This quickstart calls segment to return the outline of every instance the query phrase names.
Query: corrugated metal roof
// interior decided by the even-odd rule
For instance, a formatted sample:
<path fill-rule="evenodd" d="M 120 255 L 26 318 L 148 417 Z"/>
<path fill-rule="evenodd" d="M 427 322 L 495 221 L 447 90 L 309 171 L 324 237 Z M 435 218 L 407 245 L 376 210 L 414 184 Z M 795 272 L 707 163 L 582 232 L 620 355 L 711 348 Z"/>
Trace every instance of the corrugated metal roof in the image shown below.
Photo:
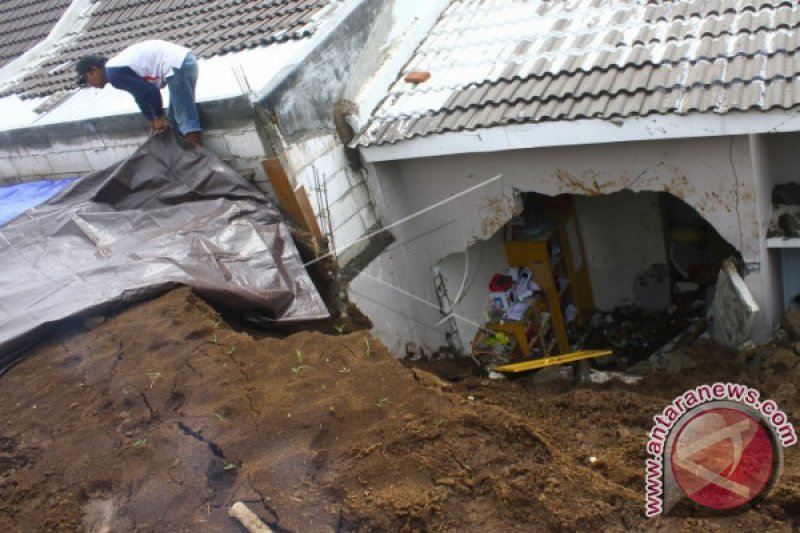
<path fill-rule="evenodd" d="M 4 66 L 20 56 L 47 36 L 70 4 L 71 0 L 7 0 L 0 3 L 0 67 Z"/>
<path fill-rule="evenodd" d="M 783 0 L 649 0 L 453 0 L 399 77 L 356 141 L 361 146 L 379 145 L 432 134 L 511 124 L 589 118 L 609 118 L 658 114 L 713 113 L 795 107 L 800 105 L 800 56 L 800 9 L 795 1 Z M 432 74 L 428 81 L 414 85 L 403 80 L 406 73 L 425 70 Z"/>
<path fill-rule="evenodd" d="M 161 1 L 139 0 L 96 0 L 99 5 L 93 12 L 85 30 L 61 47 L 45 62 L 0 96 L 17 94 L 24 98 L 47 96 L 59 91 L 74 88 L 74 64 L 81 57 L 92 52 L 110 56 L 136 42 L 147 39 L 164 39 L 191 47 L 198 57 L 203 58 L 310 36 L 316 28 L 321 9 L 337 3 L 336 0 L 189 0 L 178 2 L 174 0 Z"/>

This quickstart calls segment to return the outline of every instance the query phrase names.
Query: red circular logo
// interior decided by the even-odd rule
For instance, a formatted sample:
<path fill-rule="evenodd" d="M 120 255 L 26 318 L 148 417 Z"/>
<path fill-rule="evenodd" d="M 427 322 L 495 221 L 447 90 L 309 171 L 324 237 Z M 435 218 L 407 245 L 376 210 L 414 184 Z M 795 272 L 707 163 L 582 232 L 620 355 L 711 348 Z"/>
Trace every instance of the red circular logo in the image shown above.
<path fill-rule="evenodd" d="M 672 470 L 676 482 L 686 496 L 699 504 L 709 508 L 721 510 L 735 508 L 750 502 L 764 490 L 773 473 L 773 452 L 772 441 L 762 424 L 744 412 L 731 408 L 719 408 L 705 410 L 688 421 L 680 430 L 672 444 L 671 455 Z"/>

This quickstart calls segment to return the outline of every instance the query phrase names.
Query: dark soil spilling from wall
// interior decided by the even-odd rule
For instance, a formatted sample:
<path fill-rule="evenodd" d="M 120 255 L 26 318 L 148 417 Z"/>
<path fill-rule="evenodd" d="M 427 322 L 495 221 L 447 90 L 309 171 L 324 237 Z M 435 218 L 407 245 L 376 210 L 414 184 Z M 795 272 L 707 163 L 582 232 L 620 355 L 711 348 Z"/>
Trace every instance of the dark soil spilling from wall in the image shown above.
<path fill-rule="evenodd" d="M 789 530 L 799 527 L 800 464 L 795 448 L 786 449 L 783 477 L 774 493 L 755 509 L 729 517 L 679 516 L 649 520 L 644 517 L 643 480 L 646 438 L 653 419 L 678 393 L 704 382 L 731 381 L 752 385 L 775 400 L 794 422 L 800 418 L 798 355 L 789 349 L 775 367 L 771 352 L 761 351 L 742 357 L 700 340 L 685 350 L 699 365 L 688 373 L 647 378 L 635 386 L 611 382 L 601 386 L 535 385 L 532 380 L 496 381 L 470 376 L 453 384 L 419 368 L 406 368 L 365 332 L 327 335 L 319 332 L 299 332 L 285 338 L 255 338 L 233 329 L 189 290 L 182 289 L 125 311 L 90 330 L 47 343 L 0 379 L 0 531 L 243 531 L 226 513 L 234 501 L 242 501 L 277 531 L 419 531 L 666 530 Z"/>

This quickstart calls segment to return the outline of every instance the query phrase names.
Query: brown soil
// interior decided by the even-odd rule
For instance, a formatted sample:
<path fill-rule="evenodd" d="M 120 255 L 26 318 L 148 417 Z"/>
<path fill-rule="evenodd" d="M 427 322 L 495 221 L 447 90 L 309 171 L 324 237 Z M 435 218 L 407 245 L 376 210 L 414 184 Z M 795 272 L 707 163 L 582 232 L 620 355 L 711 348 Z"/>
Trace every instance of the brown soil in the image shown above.
<path fill-rule="evenodd" d="M 799 368 L 785 355 L 780 371 L 760 365 L 766 352 L 755 353 L 749 366 L 727 351 L 699 340 L 688 352 L 700 367 L 674 376 L 651 377 L 634 386 L 614 382 L 601 386 L 536 385 L 531 379 L 493 381 L 456 372 L 461 380 L 452 384 L 420 368 L 406 368 L 364 332 L 335 335 L 304 331 L 279 340 L 236 331 L 186 288 L 127 310 L 88 332 L 77 332 L 43 346 L 0 379 L 0 531 L 244 531 L 226 512 L 234 501 L 243 501 L 277 531 L 542 531 L 546 530 L 789 531 L 800 526 L 800 465 L 795 448 L 785 450 L 785 469 L 776 491 L 758 507 L 729 517 L 710 517 L 694 511 L 649 521 L 643 515 L 643 477 L 646 435 L 656 414 L 679 393 L 698 384 L 722 380 L 751 384 L 776 401 L 794 421 L 800 419 Z"/>

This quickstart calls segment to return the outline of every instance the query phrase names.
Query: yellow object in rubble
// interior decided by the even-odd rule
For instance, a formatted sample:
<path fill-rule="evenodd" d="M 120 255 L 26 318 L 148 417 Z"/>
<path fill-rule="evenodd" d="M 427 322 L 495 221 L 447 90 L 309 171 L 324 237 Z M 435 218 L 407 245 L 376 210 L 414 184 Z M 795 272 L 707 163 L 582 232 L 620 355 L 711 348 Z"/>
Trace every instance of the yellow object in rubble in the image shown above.
<path fill-rule="evenodd" d="M 531 360 L 499 366 L 492 369 L 492 371 L 502 373 L 518 373 L 561 364 L 574 362 L 579 360 L 588 359 L 610 355 L 614 352 L 610 350 L 584 350 L 555 356 Z"/>

